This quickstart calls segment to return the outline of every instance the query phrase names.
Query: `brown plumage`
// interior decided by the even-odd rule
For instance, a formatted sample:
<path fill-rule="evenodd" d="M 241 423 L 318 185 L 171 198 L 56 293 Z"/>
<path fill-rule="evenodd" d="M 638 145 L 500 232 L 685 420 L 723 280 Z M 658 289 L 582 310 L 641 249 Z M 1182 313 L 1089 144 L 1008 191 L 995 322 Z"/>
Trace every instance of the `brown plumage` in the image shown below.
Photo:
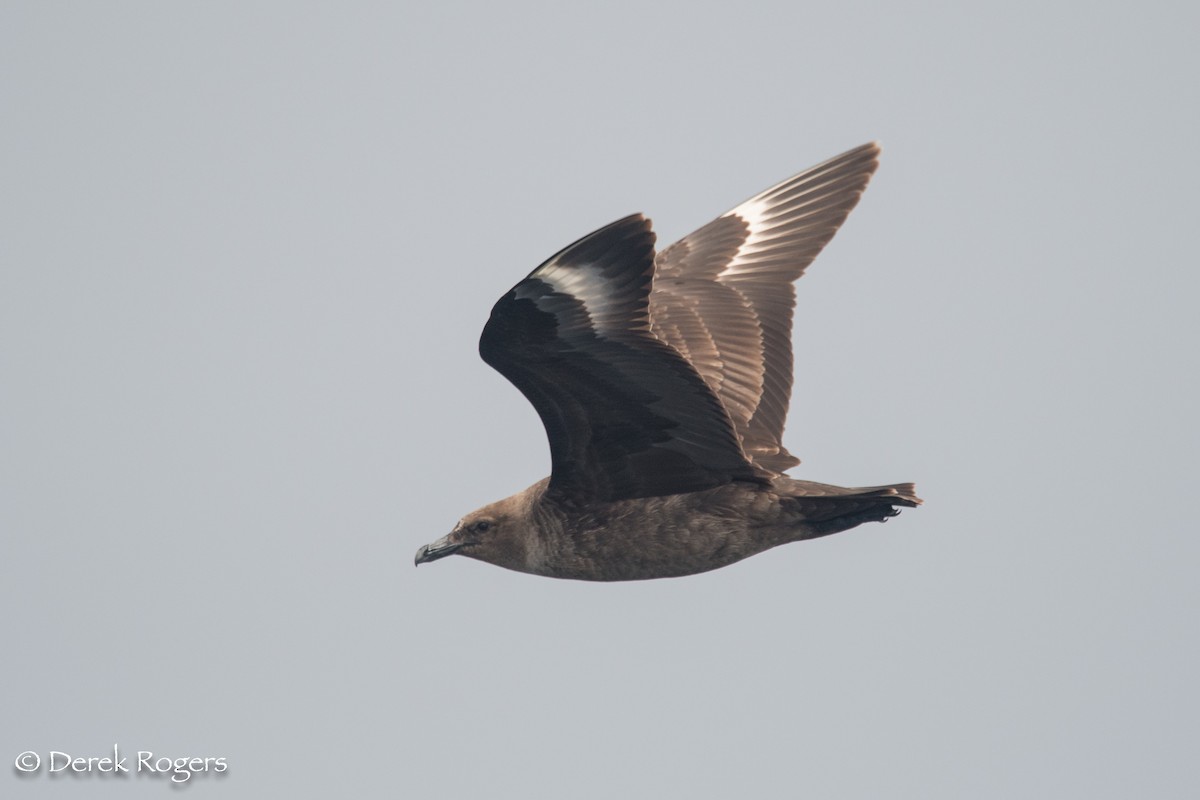
<path fill-rule="evenodd" d="M 828 242 L 858 200 L 877 165 L 878 147 L 870 143 L 818 165 L 752 198 L 658 254 L 649 219 L 634 214 L 587 235 L 546 261 L 496 303 L 480 341 L 480 355 L 514 384 L 539 412 L 549 439 L 553 474 L 524 491 L 466 515 L 449 535 L 417 551 L 416 564 L 457 553 L 508 568 L 545 576 L 594 580 L 630 580 L 687 575 L 724 566 L 777 545 L 839 532 L 920 504 L 911 483 L 847 489 L 791 478 L 781 473 L 798 462 L 781 443 L 792 383 L 791 327 L 795 281 Z"/>

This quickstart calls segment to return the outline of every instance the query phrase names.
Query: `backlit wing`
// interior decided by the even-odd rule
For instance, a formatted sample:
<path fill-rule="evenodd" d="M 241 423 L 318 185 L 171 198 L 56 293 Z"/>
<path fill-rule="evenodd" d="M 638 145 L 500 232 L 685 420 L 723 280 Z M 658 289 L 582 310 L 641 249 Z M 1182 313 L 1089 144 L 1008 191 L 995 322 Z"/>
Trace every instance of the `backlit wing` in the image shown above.
<path fill-rule="evenodd" d="M 859 199 L 878 164 L 879 147 L 872 143 L 844 153 L 766 190 L 659 253 L 650 304 L 653 333 L 688 359 L 727 411 L 745 453 L 758 467 L 778 473 L 800 462 L 782 446 L 781 439 L 789 403 L 793 376 L 791 329 L 795 295 L 793 283 L 831 239 Z"/>

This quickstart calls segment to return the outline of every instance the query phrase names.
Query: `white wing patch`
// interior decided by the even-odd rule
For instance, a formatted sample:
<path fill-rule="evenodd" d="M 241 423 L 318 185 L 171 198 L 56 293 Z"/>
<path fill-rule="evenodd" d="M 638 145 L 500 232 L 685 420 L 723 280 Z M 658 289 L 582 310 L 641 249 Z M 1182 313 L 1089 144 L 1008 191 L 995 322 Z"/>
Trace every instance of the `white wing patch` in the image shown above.
<path fill-rule="evenodd" d="M 619 298 L 605 282 L 577 267 L 567 267 L 557 264 L 549 264 L 537 272 L 535 277 L 551 285 L 555 291 L 573 297 L 582 304 L 597 332 L 613 335 L 628 331 L 631 326 L 628 308 L 623 306 Z"/>
<path fill-rule="evenodd" d="M 773 204 L 766 200 L 763 193 L 745 202 L 723 215 L 721 217 L 738 217 L 746 224 L 748 229 L 745 241 L 740 244 L 735 254 L 721 272 L 717 278 L 735 273 L 750 260 L 749 257 L 756 251 L 763 236 L 771 227 L 768 215 Z"/>

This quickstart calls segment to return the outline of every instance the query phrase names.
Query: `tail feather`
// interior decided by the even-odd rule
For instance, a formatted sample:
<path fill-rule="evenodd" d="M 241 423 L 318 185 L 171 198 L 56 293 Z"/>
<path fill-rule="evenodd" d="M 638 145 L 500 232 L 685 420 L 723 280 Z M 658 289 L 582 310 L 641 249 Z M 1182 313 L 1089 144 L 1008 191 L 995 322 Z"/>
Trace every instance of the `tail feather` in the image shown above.
<path fill-rule="evenodd" d="M 863 487 L 851 490 L 855 496 L 868 497 L 877 497 L 890 500 L 893 504 L 908 507 L 916 507 L 924 503 L 915 493 L 915 485 L 910 482 L 904 483 L 872 487 Z"/>
<path fill-rule="evenodd" d="M 813 537 L 826 535 L 846 530 L 865 522 L 882 521 L 899 513 L 899 507 L 916 507 L 923 501 L 916 496 L 914 483 L 905 483 L 867 487 L 841 487 L 786 478 L 776 483 L 776 488 L 801 519 Z"/>

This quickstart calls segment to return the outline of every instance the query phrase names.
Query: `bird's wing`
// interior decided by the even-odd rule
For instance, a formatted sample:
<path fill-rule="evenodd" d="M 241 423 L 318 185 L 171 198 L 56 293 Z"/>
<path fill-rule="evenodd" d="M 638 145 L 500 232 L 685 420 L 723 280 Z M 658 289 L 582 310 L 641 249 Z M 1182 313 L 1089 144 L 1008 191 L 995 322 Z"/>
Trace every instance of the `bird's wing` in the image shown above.
<path fill-rule="evenodd" d="M 727 412 L 689 362 L 651 333 L 647 302 L 654 268 L 654 237 L 649 220 L 634 214 L 582 238 L 541 265 L 497 302 L 480 340 L 480 356 L 513 383 L 535 407 L 546 428 L 552 459 L 551 490 L 576 499 L 602 501 L 697 491 L 736 480 L 764 480 L 766 475 L 752 466 L 742 451 Z"/>
<path fill-rule="evenodd" d="M 654 333 L 687 358 L 726 408 L 746 455 L 759 467 L 778 473 L 800 462 L 780 443 L 792 387 L 791 327 L 795 296 L 793 283 L 830 240 L 859 199 L 878 164 L 879 147 L 873 143 L 850 150 L 766 190 L 659 253 L 649 309 Z"/>

